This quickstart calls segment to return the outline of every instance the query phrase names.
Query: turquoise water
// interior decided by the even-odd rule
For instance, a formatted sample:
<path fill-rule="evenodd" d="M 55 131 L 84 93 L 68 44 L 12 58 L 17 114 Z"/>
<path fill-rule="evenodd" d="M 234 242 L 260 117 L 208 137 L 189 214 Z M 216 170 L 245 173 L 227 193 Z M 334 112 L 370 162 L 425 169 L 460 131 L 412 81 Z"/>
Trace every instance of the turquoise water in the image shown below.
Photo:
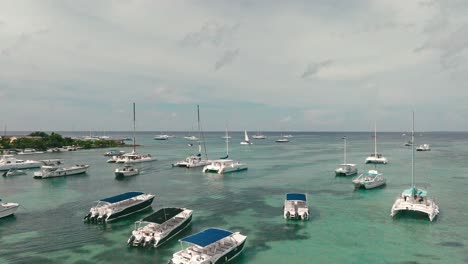
<path fill-rule="evenodd" d="M 399 193 L 410 186 L 411 150 L 403 145 L 409 139 L 400 133 L 382 133 L 378 135 L 380 152 L 389 159 L 389 164 L 378 167 L 387 179 L 387 185 L 382 189 L 354 191 L 350 177 L 335 177 L 333 171 L 343 158 L 342 133 L 295 133 L 289 144 L 274 143 L 278 133 L 266 133 L 269 138 L 265 140 L 254 140 L 253 146 L 242 146 L 238 144 L 243 138 L 243 132 L 231 133 L 230 158 L 248 163 L 249 171 L 225 175 L 203 174 L 200 169 L 171 168 L 170 164 L 196 151 L 196 146 L 190 148 L 182 137 L 184 133 L 177 133 L 178 138 L 161 141 L 152 140 L 155 133 L 141 133 L 137 135 L 139 153 L 152 153 L 159 161 L 137 165 L 143 171 L 140 175 L 121 181 L 115 180 L 113 173 L 116 165 L 105 163 L 107 158 L 102 155 L 107 149 L 84 150 L 55 154 L 43 154 L 27 157 L 34 159 L 63 158 L 67 164 L 91 164 L 89 172 L 83 175 L 41 180 L 33 179 L 31 169 L 28 174 L 8 178 L 0 177 L 0 196 L 3 200 L 20 203 L 21 207 L 14 216 L 0 220 L 0 263 L 167 263 L 173 253 L 181 249 L 176 239 L 155 250 L 128 248 L 126 243 L 135 222 L 152 212 L 148 211 L 105 225 L 92 225 L 81 222 L 93 201 L 128 191 L 142 191 L 156 194 L 153 210 L 169 206 L 186 207 L 195 210 L 192 225 L 177 238 L 211 227 L 217 227 L 240 232 L 248 236 L 245 252 L 233 263 L 468 263 L 467 192 L 468 147 L 466 133 L 425 133 L 416 137 L 416 144 L 431 143 L 432 152 L 416 152 L 416 183 L 427 188 L 430 196 L 436 199 L 442 213 L 431 223 L 426 216 L 404 214 L 393 219 L 389 216 L 391 206 Z M 286 192 L 306 192 L 309 196 L 312 218 L 307 222 L 285 221 L 282 217 L 282 204 Z M 371 167 L 363 162 L 373 150 L 372 133 L 346 133 L 348 140 L 348 162 L 356 163 L 361 172 Z M 225 144 L 221 133 L 206 133 L 206 145 L 210 159 L 225 155 Z M 118 132 L 113 136 L 129 136 Z"/>

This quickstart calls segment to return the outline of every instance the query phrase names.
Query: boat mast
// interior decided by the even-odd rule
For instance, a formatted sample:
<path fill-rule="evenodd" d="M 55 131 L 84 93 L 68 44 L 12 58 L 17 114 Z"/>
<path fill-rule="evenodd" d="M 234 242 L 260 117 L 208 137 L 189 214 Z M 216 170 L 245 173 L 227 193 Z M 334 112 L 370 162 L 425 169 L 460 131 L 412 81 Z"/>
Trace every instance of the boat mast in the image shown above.
<path fill-rule="evenodd" d="M 137 152 L 136 151 L 136 141 L 135 132 L 136 128 L 135 121 L 136 123 L 135 114 L 135 102 L 133 102 L 133 153 Z"/>
<path fill-rule="evenodd" d="M 198 133 L 199 134 L 198 136 L 199 140 L 198 138 L 198 147 L 199 155 L 201 155 L 201 137 L 200 122 L 199 105 L 197 105 L 197 117 Z"/>
<path fill-rule="evenodd" d="M 415 153 L 414 146 L 414 111 L 413 109 L 412 116 L 412 134 L 411 132 L 412 138 L 412 143 L 413 141 L 412 148 L 412 168 L 411 166 L 412 172 L 411 171 L 412 176 L 412 182 L 411 184 L 412 188 L 412 193 L 414 197 L 415 192 L 414 175 L 414 157 Z"/>
<path fill-rule="evenodd" d="M 229 152 L 229 139 L 227 127 L 226 128 L 226 154 L 228 158 Z"/>
<path fill-rule="evenodd" d="M 377 157 L 377 142 L 376 127 L 376 121 L 374 121 L 374 152 L 376 159 Z"/>
<path fill-rule="evenodd" d="M 346 145 L 347 141 L 346 140 L 346 136 L 343 137 L 344 141 L 344 164 L 346 164 Z"/>

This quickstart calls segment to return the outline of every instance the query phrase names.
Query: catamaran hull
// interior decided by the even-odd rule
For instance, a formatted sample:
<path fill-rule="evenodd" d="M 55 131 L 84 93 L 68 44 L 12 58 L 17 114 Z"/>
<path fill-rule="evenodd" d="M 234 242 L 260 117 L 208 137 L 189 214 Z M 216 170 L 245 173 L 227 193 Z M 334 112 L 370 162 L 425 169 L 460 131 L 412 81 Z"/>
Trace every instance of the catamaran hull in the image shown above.
<path fill-rule="evenodd" d="M 432 220 L 438 215 L 439 211 L 438 206 L 434 204 L 433 206 L 429 205 L 416 203 L 416 204 L 399 199 L 395 203 L 392 207 L 391 212 L 391 216 L 393 217 L 401 211 L 409 211 L 423 213 L 427 215 L 428 215 L 430 221 L 434 221 Z"/>
<path fill-rule="evenodd" d="M 124 209 L 122 211 L 116 212 L 110 215 L 106 218 L 106 222 L 110 222 L 122 217 L 124 217 L 138 212 L 146 209 L 151 206 L 152 203 L 154 199 L 154 197 L 150 198 L 150 199 L 143 201 L 140 203 Z"/>
<path fill-rule="evenodd" d="M 366 159 L 366 162 L 364 163 L 369 164 L 387 164 L 388 162 L 388 160 L 384 159 Z"/>
<path fill-rule="evenodd" d="M 0 218 L 3 218 L 14 214 L 18 208 L 20 206 L 17 204 L 10 203 L 14 205 L 7 208 L 1 209 L 0 210 Z"/>

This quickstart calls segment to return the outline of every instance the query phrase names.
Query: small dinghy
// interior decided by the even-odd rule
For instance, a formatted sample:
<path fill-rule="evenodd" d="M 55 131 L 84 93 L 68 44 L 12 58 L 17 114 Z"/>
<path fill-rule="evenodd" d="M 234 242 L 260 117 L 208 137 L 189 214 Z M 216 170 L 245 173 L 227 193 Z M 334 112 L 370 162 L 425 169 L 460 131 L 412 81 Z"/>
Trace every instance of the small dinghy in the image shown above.
<path fill-rule="evenodd" d="M 184 238 L 178 241 L 182 243 L 189 243 L 188 247 L 173 254 L 172 258 L 169 262 L 169 264 L 197 264 L 220 263 L 227 263 L 239 255 L 243 250 L 247 236 L 243 235 L 238 232 L 233 233 L 233 232 L 215 228 L 210 228 L 201 232 Z"/>
<path fill-rule="evenodd" d="M 150 207 L 154 199 L 155 195 L 147 193 L 139 192 L 128 192 L 103 199 L 96 202 L 96 205 L 91 208 L 88 214 L 84 217 L 84 221 L 90 223 L 102 223 L 109 222 L 128 215 L 141 211 Z"/>
<path fill-rule="evenodd" d="M 135 222 L 135 227 L 130 238 L 127 240 L 128 245 L 139 247 L 153 247 L 155 248 L 161 245 L 186 228 L 191 223 L 193 211 L 185 208 L 163 208 L 139 221 Z"/>
<path fill-rule="evenodd" d="M 306 194 L 298 193 L 288 193 L 287 195 L 286 193 L 286 198 L 284 204 L 284 210 L 283 215 L 285 219 L 308 220 L 310 215 L 309 209 L 307 203 L 307 199 Z"/>

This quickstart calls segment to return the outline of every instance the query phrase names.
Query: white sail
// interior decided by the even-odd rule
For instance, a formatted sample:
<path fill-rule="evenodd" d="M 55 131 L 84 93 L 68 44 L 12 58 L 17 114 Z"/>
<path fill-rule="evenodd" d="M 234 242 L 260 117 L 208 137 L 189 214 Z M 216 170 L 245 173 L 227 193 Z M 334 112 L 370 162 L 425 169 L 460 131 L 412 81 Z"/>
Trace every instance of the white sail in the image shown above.
<path fill-rule="evenodd" d="M 245 132 L 244 134 L 245 142 L 249 142 L 249 138 L 247 133 L 245 129 L 244 133 Z"/>

